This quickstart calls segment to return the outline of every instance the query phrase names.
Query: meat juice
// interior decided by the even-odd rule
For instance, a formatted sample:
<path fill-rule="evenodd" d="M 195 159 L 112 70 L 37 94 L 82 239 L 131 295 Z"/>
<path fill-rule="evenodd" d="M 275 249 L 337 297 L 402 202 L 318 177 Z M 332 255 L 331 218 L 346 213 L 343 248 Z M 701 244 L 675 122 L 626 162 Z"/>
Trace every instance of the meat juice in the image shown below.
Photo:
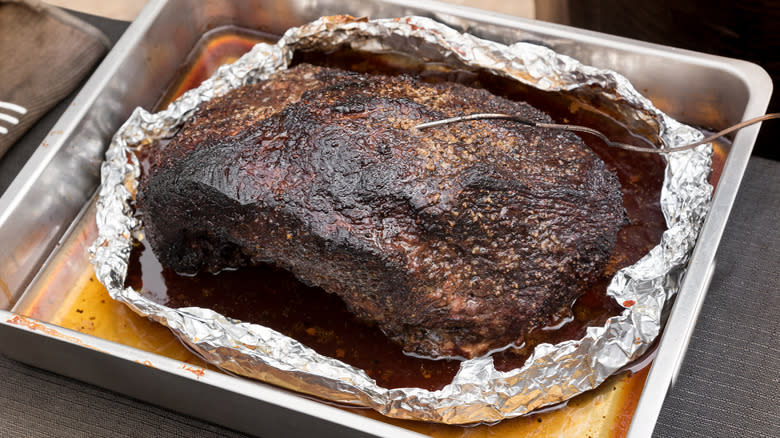
<path fill-rule="evenodd" d="M 383 387 L 418 387 L 438 389 L 450 382 L 459 366 L 458 360 L 435 360 L 405 355 L 399 346 L 391 342 L 377 329 L 354 318 L 337 296 L 302 284 L 286 271 L 268 265 L 187 277 L 163 269 L 149 249 L 140 241 L 132 252 L 127 282 L 150 298 L 173 307 L 195 306 L 206 307 L 231 317 L 268 326 L 298 340 L 319 352 L 363 369 Z M 587 327 L 602 325 L 607 318 L 620 312 L 622 308 L 604 293 L 609 278 L 619 269 L 636 261 L 658 242 L 665 227 L 658 200 L 663 174 L 663 160 L 657 156 L 605 148 L 597 139 L 582 135 L 583 139 L 619 177 L 623 189 L 624 203 L 630 222 L 619 234 L 616 246 L 604 275 L 575 302 L 569 314 L 560 315 L 546 325 L 525 334 L 525 343 L 494 354 L 497 369 L 508 370 L 521 366 L 536 345 L 543 342 L 553 343 L 582 337 Z M 558 122 L 596 126 L 614 140 L 649 146 L 645 139 L 633 135 L 623 126 L 562 95 L 544 93 L 489 74 L 449 70 L 438 65 L 420 63 L 399 55 L 371 55 L 347 51 L 326 54 L 312 53 L 297 54 L 293 63 L 306 62 L 364 72 L 416 74 L 430 81 L 452 80 L 488 89 L 495 94 L 526 101 L 548 113 Z M 544 436 L 551 431 L 552 424 L 541 425 L 543 420 L 600 415 L 606 405 L 612 406 L 603 417 L 612 416 L 610 423 L 610 436 L 622 436 L 626 432 L 648 369 L 638 365 L 627 373 L 612 377 L 599 388 L 571 399 L 556 412 L 545 412 L 506 421 L 494 426 L 469 429 L 469 435 L 500 434 L 502 429 L 540 433 Z M 187 90 L 196 86 L 220 65 L 235 59 L 257 42 L 272 40 L 268 35 L 232 28 L 216 30 L 205 36 L 157 106 L 159 110 Z M 462 428 L 387 419 L 370 411 L 357 411 L 370 416 L 443 437 L 461 435 Z M 85 313 L 83 309 L 74 308 L 79 315 Z M 156 332 L 154 337 L 167 337 Z"/>

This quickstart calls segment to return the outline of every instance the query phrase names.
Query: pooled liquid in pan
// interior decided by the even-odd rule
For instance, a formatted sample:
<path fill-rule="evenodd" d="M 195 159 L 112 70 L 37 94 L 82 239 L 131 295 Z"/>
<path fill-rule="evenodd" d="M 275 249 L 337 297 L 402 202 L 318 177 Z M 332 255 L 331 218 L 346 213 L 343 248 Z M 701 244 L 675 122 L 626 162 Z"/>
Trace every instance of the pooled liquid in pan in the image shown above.
<path fill-rule="evenodd" d="M 450 382 L 459 366 L 457 360 L 433 360 L 408 356 L 377 329 L 359 321 L 350 314 L 337 296 L 303 285 L 289 273 L 272 266 L 258 266 L 214 274 L 200 274 L 189 278 L 161 268 L 150 251 L 141 244 L 134 249 L 126 282 L 159 302 L 175 307 L 196 306 L 210 308 L 227 316 L 267 326 L 298 340 L 322 354 L 337 358 L 365 370 L 379 385 L 387 387 L 418 387 L 438 389 Z M 524 345 L 494 354 L 497 369 L 508 370 L 521 366 L 537 344 L 544 342 L 553 343 L 583 337 L 586 327 L 602 325 L 606 319 L 619 313 L 622 308 L 605 294 L 607 283 L 616 270 L 636 261 L 658 242 L 665 227 L 658 200 L 663 174 L 663 161 L 659 157 L 605 148 L 598 140 L 584 136 L 583 140 L 618 174 L 624 195 L 624 205 L 631 223 L 621 230 L 608 267 L 599 281 L 574 303 L 572 312 L 526 334 Z M 369 55 L 348 51 L 328 54 L 312 53 L 298 54 L 293 62 L 304 62 L 366 72 L 417 74 L 432 81 L 453 80 L 486 88 L 495 94 L 528 102 L 548 113 L 557 121 L 597 127 L 612 139 L 637 144 L 643 141 L 609 118 L 591 112 L 562 95 L 542 93 L 489 74 L 446 70 L 443 66 L 418 63 L 400 55 Z M 202 72 L 193 68 L 174 88 L 169 99 L 200 82 Z"/>

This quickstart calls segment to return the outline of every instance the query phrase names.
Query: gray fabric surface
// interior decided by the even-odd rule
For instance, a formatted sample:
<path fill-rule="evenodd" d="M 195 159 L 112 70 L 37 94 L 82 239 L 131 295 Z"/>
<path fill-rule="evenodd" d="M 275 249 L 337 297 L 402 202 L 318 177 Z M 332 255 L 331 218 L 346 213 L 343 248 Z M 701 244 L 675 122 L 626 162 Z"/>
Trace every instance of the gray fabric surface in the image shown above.
<path fill-rule="evenodd" d="M 0 437 L 6 438 L 39 437 L 145 437 L 243 437 L 244 435 L 163 409 L 130 399 L 124 396 L 19 363 L 0 355 Z"/>
<path fill-rule="evenodd" d="M 677 382 L 668 395 L 653 436 L 662 437 L 780 437 L 780 339 L 780 316 L 780 214 L 780 162 L 752 157 L 718 252 L 716 270 Z"/>
<path fill-rule="evenodd" d="M 671 390 L 662 412 L 654 435 L 660 437 L 780 437 L 780 398 L 776 395 L 780 378 L 780 344 L 777 338 L 780 327 L 778 292 L 780 288 L 780 245 L 778 215 L 780 211 L 780 163 L 758 158 L 752 158 L 717 256 L 717 268 L 676 386 Z M 233 437 L 241 434 L 13 361 L 0 354 L 0 437 Z M 82 17 L 105 32 L 114 43 L 128 24 L 89 16 Z M 30 144 L 29 152 L 41 140 L 30 137 L 44 135 L 59 116 L 52 111 L 22 141 Z M 7 155 L 0 163 L 0 169 L 20 168 L 25 157 L 12 157 L 18 161 L 11 166 Z"/>

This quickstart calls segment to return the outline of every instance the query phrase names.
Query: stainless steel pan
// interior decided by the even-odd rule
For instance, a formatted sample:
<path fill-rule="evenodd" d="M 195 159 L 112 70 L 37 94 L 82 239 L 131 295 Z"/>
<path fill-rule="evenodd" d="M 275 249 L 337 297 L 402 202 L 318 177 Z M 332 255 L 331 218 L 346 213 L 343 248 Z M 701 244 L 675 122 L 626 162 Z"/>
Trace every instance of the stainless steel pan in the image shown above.
<path fill-rule="evenodd" d="M 659 108 L 686 124 L 721 128 L 764 113 L 773 87 L 767 74 L 755 64 L 431 1 L 267 0 L 234 1 L 224 0 L 151 0 L 114 47 L 1 198 L 0 207 L 0 350 L 9 357 L 250 433 L 262 427 L 264 432 L 403 436 L 412 432 L 316 402 L 271 386 L 205 370 L 203 374 L 193 373 L 180 362 L 41 322 L 19 317 L 13 312 L 37 286 L 34 280 L 57 254 L 58 249 L 97 188 L 99 167 L 108 140 L 136 105 L 151 109 L 197 40 L 209 29 L 228 24 L 257 29 L 276 34 L 321 16 L 344 13 L 375 18 L 415 14 L 431 17 L 458 29 L 501 42 L 530 41 L 543 44 L 591 65 L 613 69 L 623 74 Z M 631 437 L 650 436 L 668 388 L 673 384 L 713 272 L 715 254 L 760 126 L 751 126 L 740 131 L 735 137 L 714 196 L 712 208 L 690 262 L 686 278 L 674 304 L 630 429 Z"/>

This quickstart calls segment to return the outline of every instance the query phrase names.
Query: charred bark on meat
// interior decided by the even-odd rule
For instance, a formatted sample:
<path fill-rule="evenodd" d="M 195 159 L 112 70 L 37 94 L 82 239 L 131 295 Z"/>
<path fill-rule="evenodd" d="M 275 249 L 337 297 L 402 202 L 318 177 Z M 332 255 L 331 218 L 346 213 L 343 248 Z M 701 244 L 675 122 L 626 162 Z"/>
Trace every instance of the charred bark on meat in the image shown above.
<path fill-rule="evenodd" d="M 359 318 L 375 323 L 409 352 L 431 356 L 475 356 L 522 339 L 523 332 L 567 308 L 604 268 L 625 218 L 618 179 L 582 141 L 574 134 L 527 128 L 504 121 L 476 121 L 418 132 L 410 128 L 422 122 L 473 112 L 507 112 L 538 121 L 550 121 L 549 117 L 528 105 L 493 96 L 487 92 L 451 83 L 427 84 L 410 77 L 373 76 L 301 64 L 260 84 L 239 88 L 204 104 L 167 146 L 153 153 L 151 170 L 141 180 L 138 201 L 148 239 L 162 264 L 179 272 L 214 271 L 268 261 L 291 271 L 302 281 L 340 296 Z"/>

